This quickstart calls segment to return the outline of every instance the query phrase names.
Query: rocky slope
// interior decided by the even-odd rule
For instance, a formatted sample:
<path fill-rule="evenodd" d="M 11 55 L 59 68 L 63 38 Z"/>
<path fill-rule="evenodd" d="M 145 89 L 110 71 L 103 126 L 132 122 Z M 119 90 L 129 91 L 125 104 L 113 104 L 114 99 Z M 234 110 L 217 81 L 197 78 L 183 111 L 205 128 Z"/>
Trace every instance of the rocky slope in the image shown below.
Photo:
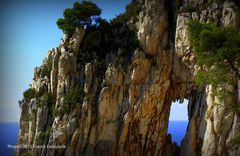
<path fill-rule="evenodd" d="M 192 19 L 197 19 L 203 22 L 213 20 L 220 25 L 240 27 L 240 10 L 238 1 L 195 1 L 191 0 L 181 1 L 153 0 L 139 0 L 142 7 L 135 24 L 137 30 L 136 34 L 140 44 L 130 56 L 121 55 L 122 51 L 121 47 L 116 47 L 114 51 L 106 55 L 105 63 L 107 67 L 102 78 L 98 76 L 99 65 L 94 61 L 82 64 L 78 56 L 83 52 L 82 43 L 87 32 L 78 28 L 72 37 L 64 37 L 59 47 L 50 50 L 41 67 L 35 68 L 32 86 L 43 96 L 37 98 L 29 99 L 23 99 L 20 104 L 22 111 L 20 121 L 20 128 L 18 140 L 18 145 L 25 144 L 32 146 L 16 150 L 15 154 L 28 153 L 32 155 L 114 155 L 180 155 L 184 156 L 197 155 L 209 156 L 222 155 L 240 155 L 240 146 L 231 142 L 231 138 L 240 137 L 240 120 L 238 116 L 222 107 L 213 104 L 216 98 L 212 96 L 211 85 L 204 88 L 199 88 L 194 85 L 194 76 L 199 67 L 195 65 L 195 58 L 190 45 L 187 32 L 187 22 Z M 171 142 L 171 136 L 167 134 L 169 115 L 172 101 L 177 100 L 183 101 L 184 97 L 189 99 L 188 113 L 189 121 L 187 132 L 180 148 Z M 66 106 L 64 98 L 74 90 L 77 86 L 84 91 L 83 98 L 72 106 Z M 116 38 L 120 42 L 127 42 L 125 38 Z M 115 33 L 120 33 L 125 29 L 119 28 Z M 50 74 L 45 74 L 46 68 L 50 70 Z M 49 95 L 55 97 L 51 99 Z"/>

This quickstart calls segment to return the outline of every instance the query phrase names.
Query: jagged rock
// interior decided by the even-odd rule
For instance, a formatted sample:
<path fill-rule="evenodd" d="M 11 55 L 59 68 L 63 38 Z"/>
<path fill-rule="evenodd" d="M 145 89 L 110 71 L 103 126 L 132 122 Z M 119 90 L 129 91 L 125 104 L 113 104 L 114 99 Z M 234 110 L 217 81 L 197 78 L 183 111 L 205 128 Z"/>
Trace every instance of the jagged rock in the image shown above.
<path fill-rule="evenodd" d="M 34 155 L 96 155 L 124 155 L 128 156 L 135 155 L 180 155 L 184 156 L 193 155 L 227 155 L 234 156 L 240 154 L 240 146 L 232 143 L 232 139 L 240 137 L 240 120 L 238 116 L 224 108 L 214 104 L 218 99 L 212 95 L 211 85 L 204 88 L 196 86 L 194 80 L 195 73 L 201 68 L 195 64 L 195 56 L 191 47 L 187 30 L 187 24 L 189 20 L 194 19 L 204 22 L 208 22 L 213 19 L 219 25 L 239 27 L 239 6 L 231 2 L 213 2 L 201 0 L 196 1 L 186 0 L 182 4 L 178 1 L 150 0 L 138 0 L 141 4 L 142 9 L 137 18 L 137 23 L 130 23 L 136 25 L 137 35 L 140 45 L 131 56 L 121 56 L 123 52 L 121 47 L 117 47 L 111 52 L 106 55 L 105 61 L 108 65 L 103 78 L 97 76 L 94 63 L 82 64 L 78 58 L 78 54 L 82 52 L 81 43 L 84 38 L 85 33 L 84 29 L 77 29 L 73 37 L 65 36 L 57 49 L 50 50 L 41 67 L 35 68 L 32 87 L 42 94 L 49 92 L 56 93 L 56 103 L 47 103 L 38 108 L 41 97 L 28 101 L 24 99 L 21 103 L 22 110 L 21 114 L 18 144 L 45 145 L 66 145 L 65 149 L 55 149 L 33 150 L 29 149 L 16 151 L 17 156 L 23 152 L 27 151 Z M 179 149 L 171 140 L 171 136 L 167 132 L 170 109 L 172 101 L 179 99 L 181 101 L 185 98 L 189 98 L 188 112 L 189 122 L 186 134 Z M 63 109 L 69 107 L 63 101 L 66 94 L 77 85 L 82 88 L 86 94 L 83 99 L 77 99 L 77 103 L 69 111 Z M 129 45 L 117 34 L 125 32 L 125 27 L 120 27 L 113 31 L 117 41 Z M 181 11 L 188 5 L 196 8 L 190 12 L 181 12 L 174 19 L 174 14 L 178 11 L 178 7 L 182 7 Z M 32 121 L 27 120 L 33 109 L 37 109 L 36 119 Z M 43 73 L 43 69 L 51 64 L 50 76 Z M 50 129 L 49 134 L 43 133 Z"/>
<path fill-rule="evenodd" d="M 240 15 L 239 6 L 238 8 L 234 2 L 226 1 L 223 5 L 222 16 L 221 20 L 224 26 L 230 26 L 234 27 L 238 29 L 240 25 Z"/>
<path fill-rule="evenodd" d="M 58 65 L 60 54 L 59 50 L 57 49 L 59 48 L 55 49 L 55 53 L 53 57 L 52 64 L 52 68 L 51 75 L 50 80 L 51 78 L 51 91 L 54 93 L 58 92 L 57 91 L 57 84 L 58 80 L 57 79 L 58 69 Z"/>
<path fill-rule="evenodd" d="M 124 74 L 122 70 L 119 68 L 112 65 L 109 65 L 107 69 L 105 74 L 106 76 L 106 85 L 121 86 L 123 85 L 124 78 Z"/>
<path fill-rule="evenodd" d="M 84 90 L 85 92 L 89 92 L 92 82 L 93 74 L 93 68 L 91 63 L 89 63 L 85 65 L 85 83 Z"/>
<path fill-rule="evenodd" d="M 115 140 L 117 133 L 118 126 L 119 122 L 118 120 L 119 118 L 121 105 L 123 98 L 123 88 L 121 85 L 120 87 L 116 86 L 117 87 L 114 86 L 110 87 L 104 87 L 100 95 L 99 105 L 98 112 L 98 131 L 99 131 L 98 136 L 99 141 L 104 141 L 109 142 L 109 147 L 113 142 L 113 140 Z M 101 142 L 100 144 L 99 142 L 99 146 L 102 146 Z M 108 130 L 111 129 L 111 131 Z"/>
<path fill-rule="evenodd" d="M 70 55 L 69 53 L 65 53 L 60 56 L 58 65 L 59 69 L 59 75 L 65 75 L 69 74 L 70 68 L 71 68 L 70 64 L 71 66 L 70 59 Z"/>
<path fill-rule="evenodd" d="M 147 77 L 149 77 L 150 65 L 150 60 L 146 58 L 142 51 L 136 51 L 135 54 L 135 59 L 133 61 L 133 71 L 131 77 L 132 82 L 130 83 L 137 84 L 143 84 L 147 82 L 149 78 Z"/>
<path fill-rule="evenodd" d="M 146 52 L 152 55 L 156 55 L 159 47 L 164 47 L 167 41 L 167 35 L 166 30 L 168 26 L 167 13 L 167 8 L 165 8 L 163 4 L 164 2 L 160 0 L 155 0 L 157 1 L 145 1 L 143 5 L 144 5 L 144 9 L 139 15 L 139 21 L 137 25 L 138 31 L 138 36 L 141 46 L 144 48 L 145 52 Z"/>
<path fill-rule="evenodd" d="M 206 86 L 206 95 L 203 94 L 198 96 L 194 101 L 196 106 L 191 106 L 194 104 L 190 104 L 189 117 L 189 124 L 187 132 L 184 139 L 182 143 L 181 155 L 229 155 L 233 151 L 226 147 L 228 143 L 227 140 L 231 140 L 228 135 L 234 127 L 232 124 L 234 123 L 233 118 L 233 113 L 228 112 L 224 107 L 215 105 L 217 98 L 212 96 L 211 86 Z M 214 3 L 208 6 L 208 10 L 203 10 L 197 13 L 186 13 L 178 15 L 176 38 L 176 51 L 178 54 L 189 55 L 189 51 L 191 51 L 191 47 L 186 48 L 187 45 L 190 45 L 188 37 L 186 32 L 187 28 L 186 23 L 193 18 L 198 19 L 203 22 L 206 22 L 213 19 L 216 23 L 220 23 L 225 26 L 232 26 L 236 27 L 238 19 L 240 16 L 238 15 L 239 9 L 236 4 L 227 1 L 223 3 Z M 192 66 L 190 63 L 190 67 L 196 72 L 198 70 L 198 66 Z M 188 62 L 192 62 L 192 60 L 186 57 L 183 61 L 187 64 Z M 229 14 L 224 14 L 225 10 L 229 10 Z"/>
<path fill-rule="evenodd" d="M 60 128 L 55 130 L 53 133 L 53 139 L 55 144 L 58 145 L 66 145 L 67 141 L 67 136 L 65 132 L 65 127 L 60 127 Z"/>
<path fill-rule="evenodd" d="M 179 155 L 180 146 L 179 148 L 179 145 L 178 147 L 176 143 L 172 143 L 172 138 L 170 134 L 169 136 L 168 134 L 166 143 L 165 148 L 164 155 L 167 156 L 174 156 Z"/>
<path fill-rule="evenodd" d="M 191 14 L 189 13 L 182 13 L 177 16 L 176 34 L 175 41 L 175 46 L 177 54 L 179 54 L 181 56 L 192 53 L 191 52 L 191 47 L 189 39 L 189 36 L 187 30 L 187 24 L 191 19 Z"/>
<path fill-rule="evenodd" d="M 29 121 L 28 123 L 29 116 L 29 112 L 28 108 L 29 110 L 28 102 L 25 100 L 21 100 L 23 101 L 20 101 L 21 110 L 20 121 L 19 126 L 20 124 L 18 135 L 19 135 L 18 138 L 18 144 L 27 144 L 29 140 Z M 16 151 L 14 152 L 16 155 L 20 155 L 19 154 L 27 151 L 27 149 L 16 149 Z"/>
<path fill-rule="evenodd" d="M 33 143 L 34 138 L 36 129 L 36 113 L 35 115 L 33 111 L 37 111 L 37 100 L 35 99 L 31 99 L 29 107 L 29 112 L 27 113 L 32 115 L 28 116 L 29 122 L 29 128 L 28 132 L 29 132 L 28 142 Z M 30 118 L 31 116 L 31 120 Z"/>
<path fill-rule="evenodd" d="M 70 49 L 72 49 L 74 54 L 77 56 L 79 52 L 80 45 L 82 42 L 83 38 L 85 35 L 85 29 L 81 28 L 76 28 L 75 32 L 72 36 L 69 41 L 69 45 L 68 45 Z"/>
<path fill-rule="evenodd" d="M 68 141 L 69 139 L 72 135 L 74 131 L 74 129 L 77 123 L 77 119 L 75 118 L 71 118 L 73 119 L 70 119 L 67 125 L 66 130 Z"/>
<path fill-rule="evenodd" d="M 67 92 L 72 88 L 72 84 L 74 84 L 74 73 L 76 72 L 77 68 L 77 60 L 76 56 L 75 56 L 71 53 L 64 53 L 59 57 L 58 68 L 58 73 L 57 94 L 58 96 L 62 96 L 65 92 Z"/>

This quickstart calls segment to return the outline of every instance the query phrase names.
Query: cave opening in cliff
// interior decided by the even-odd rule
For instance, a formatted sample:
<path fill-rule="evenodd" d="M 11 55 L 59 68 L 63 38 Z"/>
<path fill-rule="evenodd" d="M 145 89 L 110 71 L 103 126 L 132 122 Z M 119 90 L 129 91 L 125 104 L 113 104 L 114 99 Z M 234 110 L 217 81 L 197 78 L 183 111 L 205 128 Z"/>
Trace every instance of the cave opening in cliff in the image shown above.
<path fill-rule="evenodd" d="M 185 99 L 181 102 L 179 100 L 177 101 L 172 102 L 171 107 L 169 121 L 168 129 L 168 133 L 170 133 L 172 137 L 172 141 L 177 143 L 180 147 L 181 143 L 181 142 L 185 135 L 188 123 L 188 108 L 187 110 L 188 105 L 188 101 L 189 100 Z"/>

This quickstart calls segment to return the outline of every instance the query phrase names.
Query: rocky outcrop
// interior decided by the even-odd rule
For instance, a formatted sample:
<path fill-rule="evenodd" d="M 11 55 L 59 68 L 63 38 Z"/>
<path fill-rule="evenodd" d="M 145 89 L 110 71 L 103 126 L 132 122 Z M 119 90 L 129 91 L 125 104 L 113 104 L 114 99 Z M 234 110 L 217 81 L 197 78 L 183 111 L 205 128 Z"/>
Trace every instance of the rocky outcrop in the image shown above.
<path fill-rule="evenodd" d="M 96 60 L 84 63 L 78 58 L 85 50 L 82 46 L 86 33 L 84 29 L 77 28 L 72 37 L 65 36 L 58 47 L 49 51 L 42 65 L 34 70 L 34 78 L 32 86 L 41 96 L 30 100 L 24 99 L 21 103 L 22 111 L 20 121 L 20 128 L 18 140 L 18 145 L 25 144 L 32 145 L 24 149 L 18 149 L 15 154 L 27 152 L 32 155 L 109 155 L 187 155 L 239 155 L 240 146 L 232 143 L 231 139 L 239 137 L 240 123 L 237 115 L 219 106 L 213 105 L 216 98 L 212 96 L 211 85 L 201 89 L 194 84 L 194 76 L 199 68 L 195 63 L 195 57 L 190 44 L 187 31 L 187 22 L 192 19 L 196 19 L 205 22 L 213 18 L 220 25 L 239 27 L 239 8 L 235 2 L 216 2 L 194 1 L 177 2 L 162 0 L 138 0 L 142 7 L 136 23 L 129 23 L 136 26 L 136 34 L 140 44 L 134 51 L 129 51 L 130 55 L 123 55 L 123 47 L 115 47 L 113 51 L 107 54 L 105 59 L 106 69 L 102 76 Z M 185 98 L 189 99 L 188 111 L 189 123 L 186 135 L 181 144 L 181 149 L 171 141 L 171 135 L 167 134 L 169 115 L 172 101 L 177 100 L 181 101 Z M 127 26 L 114 30 L 117 42 L 121 42 L 121 38 L 116 35 L 125 31 Z M 183 8 L 190 5 L 195 8 L 199 6 L 197 11 L 186 12 Z M 75 92 L 79 95 L 74 103 L 65 101 L 70 99 L 66 95 L 75 96 Z M 174 18 L 179 7 L 179 14 Z M 129 41 L 124 38 L 124 43 Z"/>
<path fill-rule="evenodd" d="M 189 123 L 187 132 L 185 137 L 182 142 L 181 155 L 201 155 L 205 156 L 216 155 L 239 155 L 239 145 L 234 144 L 230 141 L 237 137 L 236 133 L 232 133 L 232 130 L 237 128 L 236 127 L 238 115 L 230 111 L 222 105 L 215 105 L 217 98 L 213 96 L 212 87 L 207 85 L 206 89 L 199 89 L 193 92 L 190 97 L 190 102 L 188 107 Z M 189 66 L 193 70 L 193 76 L 199 67 L 193 64 L 195 58 L 192 52 L 192 49 L 189 42 L 187 31 L 187 25 L 188 21 L 194 19 L 198 20 L 202 22 L 207 22 L 211 19 L 219 25 L 226 26 L 231 26 L 239 29 L 239 7 L 233 2 L 225 1 L 227 2 L 215 2 L 201 3 L 198 10 L 191 12 L 180 13 L 177 18 L 176 39 L 175 45 L 176 49 L 176 53 L 183 57 L 182 61 Z M 190 1 L 187 3 L 191 3 Z"/>

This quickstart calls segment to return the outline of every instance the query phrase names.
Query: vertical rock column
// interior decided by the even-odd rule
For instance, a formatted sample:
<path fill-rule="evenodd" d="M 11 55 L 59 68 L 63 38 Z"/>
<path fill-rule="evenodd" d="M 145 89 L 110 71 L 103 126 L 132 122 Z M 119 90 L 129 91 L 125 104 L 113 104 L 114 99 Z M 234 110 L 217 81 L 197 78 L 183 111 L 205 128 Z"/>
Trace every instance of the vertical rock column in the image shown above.
<path fill-rule="evenodd" d="M 234 156 L 239 155 L 239 144 L 233 142 L 239 138 L 239 133 L 240 129 L 239 124 L 239 115 L 229 110 L 224 106 L 226 104 L 216 105 L 218 99 L 212 95 L 212 87 L 207 85 L 205 89 L 199 88 L 193 88 L 192 92 L 189 96 L 190 103 L 188 108 L 189 122 L 188 129 L 184 139 L 182 143 L 181 155 L 204 155 L 202 156 L 229 155 Z M 176 48 L 176 53 L 180 56 L 184 56 L 181 61 L 186 64 L 189 62 L 190 72 L 192 69 L 192 73 L 194 76 L 197 70 L 198 72 L 198 68 L 195 64 L 195 59 L 189 41 L 187 31 L 187 22 L 192 19 L 198 20 L 202 22 L 209 22 L 211 18 L 211 20 L 222 26 L 231 26 L 239 29 L 239 19 L 240 17 L 238 4 L 228 1 L 216 2 L 190 1 L 186 1 L 184 8 L 188 4 L 199 11 L 196 11 L 181 13 L 178 15 L 176 31 L 176 40 L 175 44 Z"/>

